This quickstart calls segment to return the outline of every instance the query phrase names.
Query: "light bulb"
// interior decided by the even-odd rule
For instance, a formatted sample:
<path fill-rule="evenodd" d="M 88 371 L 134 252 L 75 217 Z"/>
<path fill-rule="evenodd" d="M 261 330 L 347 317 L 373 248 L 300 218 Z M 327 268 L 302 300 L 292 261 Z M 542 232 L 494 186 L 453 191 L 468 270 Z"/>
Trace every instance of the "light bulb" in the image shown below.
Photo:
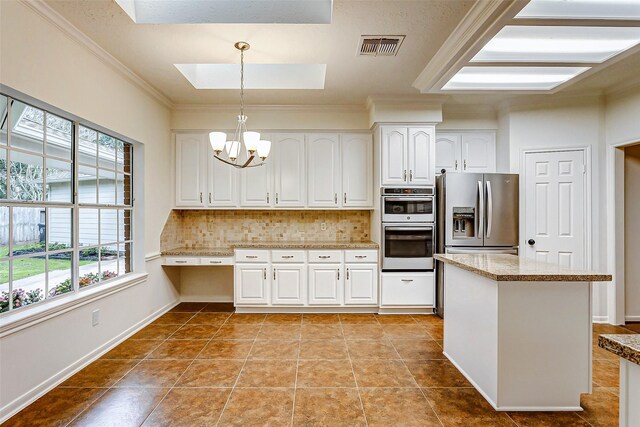
<path fill-rule="evenodd" d="M 260 132 L 244 131 L 243 134 L 243 139 L 247 152 L 251 154 L 257 150 L 258 144 L 260 140 Z"/>
<path fill-rule="evenodd" d="M 258 143 L 257 148 L 258 155 L 263 161 L 268 157 L 270 150 L 271 145 L 271 141 L 264 140 L 260 140 Z"/>
<path fill-rule="evenodd" d="M 216 155 L 219 155 L 222 150 L 225 149 L 226 137 L 226 133 L 222 132 L 210 132 L 209 137 L 211 146 Z"/>
<path fill-rule="evenodd" d="M 229 160 L 230 158 L 233 162 L 237 159 L 239 151 L 239 142 L 237 141 L 227 141 L 226 143 L 226 147 L 225 147 L 228 154 Z"/>

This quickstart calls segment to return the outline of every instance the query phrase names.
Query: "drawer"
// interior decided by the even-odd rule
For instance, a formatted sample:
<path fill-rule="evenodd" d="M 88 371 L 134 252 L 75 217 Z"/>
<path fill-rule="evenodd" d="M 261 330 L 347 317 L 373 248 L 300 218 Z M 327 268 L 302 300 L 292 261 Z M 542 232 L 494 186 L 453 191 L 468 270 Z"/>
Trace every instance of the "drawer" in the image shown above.
<path fill-rule="evenodd" d="M 345 253 L 345 263 L 378 263 L 378 250 L 346 250 Z"/>
<path fill-rule="evenodd" d="M 305 262 L 305 250 L 272 250 L 271 255 L 271 259 L 274 263 L 278 262 L 283 263 L 301 263 Z"/>
<path fill-rule="evenodd" d="M 342 262 L 342 251 L 338 250 L 310 250 L 308 253 L 309 258 L 308 261 L 310 263 L 333 263 Z"/>
<path fill-rule="evenodd" d="M 200 258 L 196 257 L 181 257 L 167 256 L 164 263 L 166 265 L 200 265 Z"/>
<path fill-rule="evenodd" d="M 433 272 L 422 272 L 418 273 L 381 273 L 381 306 L 434 306 L 435 300 L 435 284 Z"/>
<path fill-rule="evenodd" d="M 247 262 L 256 263 L 269 263 L 269 250 L 257 250 L 245 249 L 235 250 L 235 256 L 236 262 L 241 263 Z"/>
<path fill-rule="evenodd" d="M 234 264 L 233 259 L 233 257 L 228 256 L 226 257 L 201 257 L 200 260 L 200 264 L 203 265 L 225 265 L 229 266 Z"/>

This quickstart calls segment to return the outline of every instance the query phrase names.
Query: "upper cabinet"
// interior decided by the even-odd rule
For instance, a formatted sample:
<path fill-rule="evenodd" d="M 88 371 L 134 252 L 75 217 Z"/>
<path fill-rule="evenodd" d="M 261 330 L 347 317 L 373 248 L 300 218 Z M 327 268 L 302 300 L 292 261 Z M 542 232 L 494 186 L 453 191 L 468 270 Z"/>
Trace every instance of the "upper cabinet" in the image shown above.
<path fill-rule="evenodd" d="M 263 208 L 302 209 L 373 208 L 373 147 L 370 133 L 352 133 L 344 134 L 330 133 L 304 134 L 300 133 L 265 135 L 263 137 L 272 141 L 272 152 L 264 165 L 240 170 L 216 160 L 209 146 L 207 133 L 176 134 L 176 206 L 196 208 Z"/>
<path fill-rule="evenodd" d="M 342 207 L 371 207 L 373 204 L 373 162 L 372 139 L 370 134 L 343 134 L 341 155 L 342 161 Z"/>
<path fill-rule="evenodd" d="M 435 128 L 431 126 L 411 127 L 400 127 L 382 126 L 380 130 L 381 168 L 381 185 L 386 186 L 426 186 L 435 184 Z"/>
<path fill-rule="evenodd" d="M 275 180 L 274 195 L 275 207 L 303 208 L 306 204 L 306 169 L 305 134 L 287 134 L 285 135 L 277 135 L 272 142 L 274 146 L 274 154 L 272 159 L 274 166 L 273 171 Z"/>
<path fill-rule="evenodd" d="M 177 134 L 176 139 L 176 206 L 181 207 L 204 207 L 206 202 L 204 195 L 206 191 L 206 176 L 203 158 L 204 150 L 204 134 Z"/>
<path fill-rule="evenodd" d="M 307 144 L 308 162 L 308 206 L 318 208 L 336 208 L 340 206 L 341 191 L 340 142 L 338 134 L 312 134 L 308 136 Z"/>
<path fill-rule="evenodd" d="M 492 173 L 496 171 L 496 133 L 493 131 L 467 131 L 461 132 L 449 131 L 447 132 L 438 133 L 436 139 L 436 172 L 439 174 L 443 168 L 448 172 Z"/>

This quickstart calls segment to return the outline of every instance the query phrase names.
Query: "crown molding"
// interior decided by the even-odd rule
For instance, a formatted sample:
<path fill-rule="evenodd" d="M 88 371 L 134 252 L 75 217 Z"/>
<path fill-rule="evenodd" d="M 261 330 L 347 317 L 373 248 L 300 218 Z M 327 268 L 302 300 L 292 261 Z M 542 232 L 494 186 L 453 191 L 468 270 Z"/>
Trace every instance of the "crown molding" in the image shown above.
<path fill-rule="evenodd" d="M 365 105 L 329 105 L 325 104 L 313 105 L 273 105 L 269 104 L 261 105 L 245 105 L 245 109 L 251 111 L 355 111 L 366 112 Z M 222 111 L 239 110 L 239 104 L 174 104 L 171 111 Z"/>
<path fill-rule="evenodd" d="M 622 97 L 627 95 L 636 89 L 640 88 L 640 76 L 635 77 L 613 85 L 605 90 L 605 96 L 613 98 Z"/>
<path fill-rule="evenodd" d="M 477 42 L 480 38 L 487 37 L 488 32 L 510 11 L 512 15 L 518 12 L 513 8 L 521 9 L 526 3 L 511 0 L 478 0 L 463 18 L 412 84 L 412 86 L 424 93 L 429 92 L 435 84 L 443 78 Z"/>
<path fill-rule="evenodd" d="M 562 107 L 596 102 L 601 103 L 605 100 L 605 93 L 601 90 L 587 91 L 589 92 L 573 93 L 543 94 L 527 96 L 518 96 L 498 103 L 498 111 L 518 111 L 530 109 L 535 109 L 553 107 Z"/>
<path fill-rule="evenodd" d="M 365 107 L 368 111 L 377 104 L 382 105 L 414 105 L 440 108 L 442 105 L 449 97 L 448 95 L 428 94 L 430 95 L 419 95 L 397 96 L 370 95 L 366 98 Z"/>
<path fill-rule="evenodd" d="M 105 64 L 114 70 L 165 106 L 171 108 L 173 104 L 171 100 L 144 80 L 138 75 L 95 42 L 42 0 L 17 0 L 21 3 L 26 6 L 60 30 L 65 35 L 83 47 Z"/>

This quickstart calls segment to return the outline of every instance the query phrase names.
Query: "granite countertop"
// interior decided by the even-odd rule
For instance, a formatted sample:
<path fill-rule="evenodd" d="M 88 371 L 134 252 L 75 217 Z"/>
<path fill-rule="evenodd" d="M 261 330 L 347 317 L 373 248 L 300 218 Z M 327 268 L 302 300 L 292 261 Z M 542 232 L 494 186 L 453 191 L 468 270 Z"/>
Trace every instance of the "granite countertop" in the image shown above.
<path fill-rule="evenodd" d="M 612 281 L 611 275 L 587 271 L 565 268 L 555 264 L 540 262 L 515 255 L 495 254 L 435 254 L 435 259 L 458 267 L 496 281 L 561 281 L 565 282 L 588 281 Z"/>
<path fill-rule="evenodd" d="M 245 241 L 229 242 L 229 246 L 221 247 L 187 247 L 183 246 L 161 251 L 162 256 L 234 256 L 234 248 L 255 249 L 347 249 L 379 249 L 379 244 L 369 241 L 362 241 L 353 242 L 347 241 L 343 242 L 339 241 L 283 241 L 271 242 L 267 241 L 251 242 Z"/>
<path fill-rule="evenodd" d="M 636 364 L 640 365 L 640 334 L 612 334 L 610 335 L 600 335 L 598 341 L 598 346 L 619 356 Z"/>

